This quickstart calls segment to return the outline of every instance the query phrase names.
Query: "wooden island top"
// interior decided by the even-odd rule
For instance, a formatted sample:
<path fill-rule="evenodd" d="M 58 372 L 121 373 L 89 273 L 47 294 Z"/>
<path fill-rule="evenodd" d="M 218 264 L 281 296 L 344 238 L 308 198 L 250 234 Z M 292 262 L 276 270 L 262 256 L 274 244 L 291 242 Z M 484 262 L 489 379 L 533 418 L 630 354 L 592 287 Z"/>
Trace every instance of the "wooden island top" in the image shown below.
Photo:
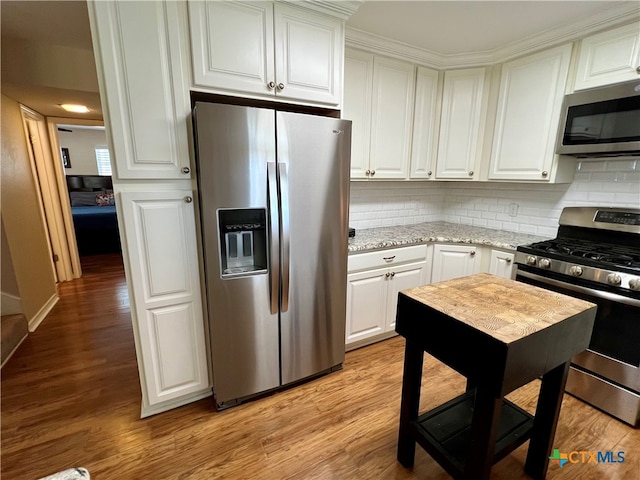
<path fill-rule="evenodd" d="M 421 286 L 403 291 L 403 294 L 444 314 L 468 325 L 506 344 L 519 340 L 528 335 L 549 327 L 585 311 L 596 307 L 595 304 L 548 290 L 485 273 L 481 273 L 434 284 Z M 419 318 L 414 318 L 409 321 L 424 321 Z"/>

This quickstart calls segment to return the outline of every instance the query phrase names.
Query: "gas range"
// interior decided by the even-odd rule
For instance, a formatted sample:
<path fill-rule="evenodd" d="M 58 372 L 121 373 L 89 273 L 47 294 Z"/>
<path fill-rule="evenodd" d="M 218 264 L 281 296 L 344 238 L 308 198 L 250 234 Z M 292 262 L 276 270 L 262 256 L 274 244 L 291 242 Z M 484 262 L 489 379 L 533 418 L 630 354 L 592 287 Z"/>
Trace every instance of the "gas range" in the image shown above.
<path fill-rule="evenodd" d="M 587 282 L 593 282 L 596 289 L 600 285 L 605 285 L 611 289 L 620 289 L 619 293 L 630 292 L 640 292 L 640 209 L 625 209 L 582 207 L 571 207 L 563 209 L 559 222 L 558 236 L 554 239 L 518 247 L 515 258 L 515 263 L 537 273 L 551 272 L 559 276 L 572 277 Z"/>
<path fill-rule="evenodd" d="M 555 239 L 518 247 L 515 256 L 516 280 L 577 297 L 597 304 L 597 312 L 588 349 L 572 358 L 565 391 L 634 426 L 640 426 L 640 313 L 640 209 L 621 208 L 569 207 L 563 210 L 559 220 L 559 228 Z"/>

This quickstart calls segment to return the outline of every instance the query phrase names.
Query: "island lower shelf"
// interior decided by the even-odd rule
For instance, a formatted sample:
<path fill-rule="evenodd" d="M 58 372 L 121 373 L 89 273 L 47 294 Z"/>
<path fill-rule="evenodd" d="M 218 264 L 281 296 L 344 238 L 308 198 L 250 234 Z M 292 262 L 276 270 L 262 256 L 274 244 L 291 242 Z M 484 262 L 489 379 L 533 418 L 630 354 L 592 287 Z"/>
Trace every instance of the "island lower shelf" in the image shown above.
<path fill-rule="evenodd" d="M 470 445 L 471 427 L 475 391 L 471 390 L 419 416 L 417 420 L 411 422 L 412 434 L 419 445 L 443 466 L 448 473 L 455 477 L 459 477 L 463 474 Z M 494 464 L 524 443 L 530 438 L 533 426 L 533 416 L 508 400 L 503 399 L 499 426 L 493 460 Z"/>

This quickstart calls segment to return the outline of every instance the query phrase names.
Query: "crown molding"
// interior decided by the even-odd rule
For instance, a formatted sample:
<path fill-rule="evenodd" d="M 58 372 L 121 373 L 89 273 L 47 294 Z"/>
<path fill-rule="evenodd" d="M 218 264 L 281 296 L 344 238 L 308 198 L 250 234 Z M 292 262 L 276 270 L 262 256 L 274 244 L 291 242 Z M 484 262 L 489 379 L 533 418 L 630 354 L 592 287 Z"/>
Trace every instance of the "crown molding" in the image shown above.
<path fill-rule="evenodd" d="M 315 11 L 337 17 L 345 21 L 354 14 L 357 10 L 364 2 L 364 0 L 302 0 L 277 0 L 281 3 L 287 4 Z"/>
<path fill-rule="evenodd" d="M 605 15 L 601 14 L 559 28 L 546 31 L 541 34 L 534 35 L 492 51 L 473 52 L 451 55 L 447 55 L 393 40 L 364 31 L 347 27 L 346 32 L 346 46 L 396 58 L 437 69 L 460 68 L 470 68 L 501 63 L 528 54 L 564 43 L 569 43 L 580 39 L 593 33 L 634 22 L 640 22 L 640 5 L 633 4 L 610 9 Z"/>

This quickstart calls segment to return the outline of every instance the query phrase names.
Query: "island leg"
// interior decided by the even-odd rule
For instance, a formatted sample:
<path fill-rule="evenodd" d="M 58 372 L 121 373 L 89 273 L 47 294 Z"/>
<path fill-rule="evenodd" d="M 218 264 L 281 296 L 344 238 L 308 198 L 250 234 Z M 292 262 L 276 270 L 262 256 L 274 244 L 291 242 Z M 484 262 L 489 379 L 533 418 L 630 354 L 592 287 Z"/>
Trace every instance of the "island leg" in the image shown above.
<path fill-rule="evenodd" d="M 423 350 L 412 341 L 406 338 L 402 390 L 397 458 L 404 467 L 410 467 L 414 465 L 415 451 L 415 440 L 411 432 L 410 423 L 418 418 L 423 362 Z"/>

